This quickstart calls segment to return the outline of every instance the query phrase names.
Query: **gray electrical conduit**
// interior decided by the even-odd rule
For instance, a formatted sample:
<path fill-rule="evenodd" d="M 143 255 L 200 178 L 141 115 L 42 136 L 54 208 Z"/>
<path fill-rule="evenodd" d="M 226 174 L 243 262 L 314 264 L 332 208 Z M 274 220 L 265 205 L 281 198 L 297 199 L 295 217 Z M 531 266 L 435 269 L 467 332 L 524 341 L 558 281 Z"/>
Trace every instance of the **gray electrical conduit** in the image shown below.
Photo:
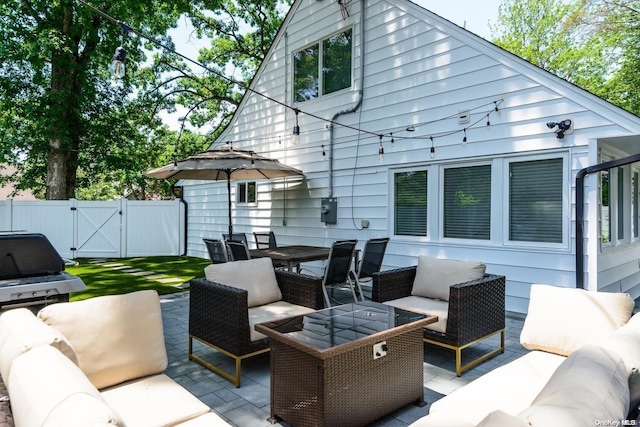
<path fill-rule="evenodd" d="M 361 0 L 360 21 L 360 83 L 359 98 L 356 103 L 350 108 L 340 111 L 333 115 L 329 129 L 330 130 L 329 149 L 329 198 L 333 197 L 334 154 L 334 123 L 338 117 L 356 112 L 362 104 L 363 100 L 364 87 L 365 41 L 365 4 L 366 0 Z"/>

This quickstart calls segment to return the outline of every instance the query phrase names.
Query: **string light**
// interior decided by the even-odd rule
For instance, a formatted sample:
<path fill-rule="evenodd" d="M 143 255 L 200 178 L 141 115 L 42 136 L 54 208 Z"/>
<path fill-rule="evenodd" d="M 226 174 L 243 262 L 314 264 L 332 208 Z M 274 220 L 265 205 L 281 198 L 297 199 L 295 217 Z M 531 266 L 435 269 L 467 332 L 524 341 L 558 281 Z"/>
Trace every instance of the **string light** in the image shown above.
<path fill-rule="evenodd" d="M 292 141 L 294 145 L 298 145 L 300 141 L 300 129 L 298 119 L 299 110 L 296 108 L 295 110 L 294 108 L 295 116 L 295 125 L 293 129 L 293 141 Z"/>
<path fill-rule="evenodd" d="M 430 158 L 433 159 L 435 158 L 435 153 L 434 140 L 432 136 L 430 137 L 431 143 L 430 154 Z"/>
<path fill-rule="evenodd" d="M 380 162 L 384 161 L 384 149 L 382 143 L 382 141 L 383 135 L 379 135 L 379 151 L 378 149 L 379 160 Z"/>
<path fill-rule="evenodd" d="M 325 148 L 324 144 L 321 145 L 322 149 L 322 154 L 323 158 L 327 159 L 326 158 L 326 155 Z"/>
<path fill-rule="evenodd" d="M 463 129 L 464 134 L 462 142 L 463 146 L 466 146 L 467 145 L 467 141 L 466 128 Z"/>

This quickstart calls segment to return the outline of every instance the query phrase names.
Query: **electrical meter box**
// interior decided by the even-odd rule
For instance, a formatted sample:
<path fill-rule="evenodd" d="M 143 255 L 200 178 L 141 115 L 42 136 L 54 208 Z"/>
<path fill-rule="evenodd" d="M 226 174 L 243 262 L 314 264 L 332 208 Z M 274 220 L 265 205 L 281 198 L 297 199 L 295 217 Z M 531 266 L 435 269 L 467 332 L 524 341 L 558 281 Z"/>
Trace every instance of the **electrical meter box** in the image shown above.
<path fill-rule="evenodd" d="M 327 224 L 337 224 L 337 198 L 322 198 L 321 201 L 321 221 Z"/>

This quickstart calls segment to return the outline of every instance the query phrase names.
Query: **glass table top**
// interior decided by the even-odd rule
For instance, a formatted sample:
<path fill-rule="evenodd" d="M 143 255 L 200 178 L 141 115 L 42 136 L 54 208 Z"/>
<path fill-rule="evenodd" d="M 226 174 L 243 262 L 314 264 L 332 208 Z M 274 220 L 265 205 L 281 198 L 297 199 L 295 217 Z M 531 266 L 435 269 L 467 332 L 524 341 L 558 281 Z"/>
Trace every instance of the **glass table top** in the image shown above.
<path fill-rule="evenodd" d="M 318 349 L 326 349 L 340 345 L 381 332 L 427 318 L 426 315 L 396 308 L 382 304 L 368 301 L 364 301 L 330 308 L 303 315 L 264 324 L 270 329 L 286 335 L 291 338 L 309 345 Z"/>

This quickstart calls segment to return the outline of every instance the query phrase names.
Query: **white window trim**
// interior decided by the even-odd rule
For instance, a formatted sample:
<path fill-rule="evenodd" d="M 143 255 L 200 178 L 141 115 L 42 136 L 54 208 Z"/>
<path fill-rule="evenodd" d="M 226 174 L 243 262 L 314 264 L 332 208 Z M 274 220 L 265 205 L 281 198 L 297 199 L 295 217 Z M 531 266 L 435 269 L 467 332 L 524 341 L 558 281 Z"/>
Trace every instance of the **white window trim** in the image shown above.
<path fill-rule="evenodd" d="M 258 199 L 258 187 L 256 181 L 237 181 L 235 188 L 236 191 L 235 196 L 235 202 L 237 206 L 256 206 Z M 240 198 L 241 186 L 244 185 L 245 193 L 245 199 L 248 199 L 248 184 L 253 183 L 255 186 L 255 201 L 239 202 Z"/>

